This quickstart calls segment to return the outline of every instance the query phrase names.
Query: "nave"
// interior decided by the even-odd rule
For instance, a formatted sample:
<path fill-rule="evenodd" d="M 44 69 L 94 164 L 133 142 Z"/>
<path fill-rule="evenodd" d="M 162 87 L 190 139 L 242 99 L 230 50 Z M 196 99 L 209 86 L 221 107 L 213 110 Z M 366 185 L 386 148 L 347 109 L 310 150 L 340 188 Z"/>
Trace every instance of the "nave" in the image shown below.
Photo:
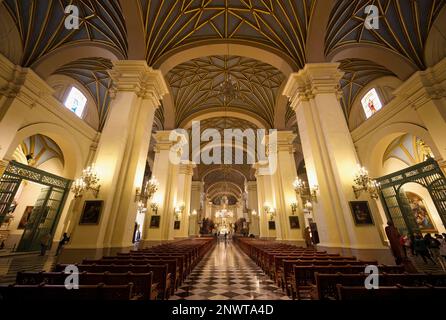
<path fill-rule="evenodd" d="M 185 285 L 178 290 L 171 300 L 281 300 L 291 300 L 274 283 L 274 281 L 268 278 L 265 274 L 248 256 L 241 251 L 239 247 L 230 240 L 219 240 L 208 256 L 204 258 L 191 274 L 188 279 Z"/>

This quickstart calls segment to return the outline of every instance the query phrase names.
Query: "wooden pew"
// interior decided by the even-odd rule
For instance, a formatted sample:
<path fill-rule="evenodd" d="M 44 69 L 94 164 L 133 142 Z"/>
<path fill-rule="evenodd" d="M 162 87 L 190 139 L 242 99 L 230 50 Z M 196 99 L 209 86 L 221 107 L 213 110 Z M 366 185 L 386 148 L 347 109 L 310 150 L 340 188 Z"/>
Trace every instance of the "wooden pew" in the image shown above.
<path fill-rule="evenodd" d="M 369 290 L 364 287 L 349 287 L 338 284 L 337 288 L 339 300 L 348 300 L 352 301 L 354 300 L 358 301 L 363 300 L 372 301 L 395 300 L 402 300 L 406 301 L 411 300 L 417 300 L 418 303 L 428 298 L 446 298 L 446 287 L 436 287 L 432 286 L 414 287 L 400 286 L 400 285 L 388 287 L 381 287 L 375 290 Z"/>
<path fill-rule="evenodd" d="M 124 285 L 106 285 L 102 284 L 94 285 L 80 285 L 78 289 L 69 290 L 63 285 L 48 285 L 43 283 L 38 285 L 14 285 L 0 286 L 0 301 L 37 301 L 41 300 L 62 301 L 97 300 L 132 300 L 132 291 L 133 285 L 132 283 Z"/>

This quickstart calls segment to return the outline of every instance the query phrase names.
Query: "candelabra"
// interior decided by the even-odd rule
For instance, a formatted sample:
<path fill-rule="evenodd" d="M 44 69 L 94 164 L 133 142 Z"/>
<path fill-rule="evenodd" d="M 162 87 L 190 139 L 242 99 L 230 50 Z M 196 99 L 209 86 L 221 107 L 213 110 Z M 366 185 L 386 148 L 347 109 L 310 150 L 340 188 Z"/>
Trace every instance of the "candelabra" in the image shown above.
<path fill-rule="evenodd" d="M 160 205 L 156 202 L 152 202 L 151 205 L 152 212 L 156 215 L 157 215 L 158 210 L 159 206 Z"/>
<path fill-rule="evenodd" d="M 304 201 L 317 202 L 317 192 L 319 188 L 316 184 L 310 187 L 308 187 L 304 181 L 297 177 L 296 178 L 293 183 L 293 187 L 297 195 Z"/>
<path fill-rule="evenodd" d="M 100 189 L 99 180 L 100 180 L 94 167 L 94 165 L 92 165 L 83 170 L 82 176 L 74 181 L 73 186 L 72 184 L 71 190 L 75 195 L 76 198 L 81 197 L 86 191 L 91 190 L 97 199 Z"/>
<path fill-rule="evenodd" d="M 272 220 L 274 219 L 275 215 L 275 208 L 272 208 L 272 207 L 268 205 L 264 205 L 264 211 L 267 216 L 269 216 L 269 219 Z"/>
<path fill-rule="evenodd" d="M 183 212 L 185 207 L 184 205 L 178 205 L 180 206 L 176 206 L 174 210 L 175 221 L 179 221 L 180 220 L 180 216 Z"/>
<path fill-rule="evenodd" d="M 154 194 L 158 189 L 159 185 L 159 183 L 155 177 L 153 176 L 150 180 L 146 182 L 144 187 L 142 191 L 141 192 L 141 188 L 137 187 L 135 197 L 135 202 L 142 203 L 142 204 L 146 209 L 148 200 L 151 199 Z"/>
<path fill-rule="evenodd" d="M 368 171 L 364 167 L 358 166 L 358 169 L 355 175 L 354 181 L 355 185 L 352 186 L 356 199 L 359 198 L 360 194 L 364 191 L 368 192 L 373 199 L 378 199 L 379 197 L 380 183 L 375 180 L 370 178 Z"/>
<path fill-rule="evenodd" d="M 293 202 L 289 205 L 291 206 L 292 214 L 295 215 L 297 211 L 298 206 L 297 202 Z"/>

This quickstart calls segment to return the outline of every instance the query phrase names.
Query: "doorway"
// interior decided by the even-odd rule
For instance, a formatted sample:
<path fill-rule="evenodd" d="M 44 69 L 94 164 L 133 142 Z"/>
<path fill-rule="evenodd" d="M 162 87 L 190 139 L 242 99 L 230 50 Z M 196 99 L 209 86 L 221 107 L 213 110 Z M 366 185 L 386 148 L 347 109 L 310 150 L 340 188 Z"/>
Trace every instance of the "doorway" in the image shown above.
<path fill-rule="evenodd" d="M 41 187 L 39 195 L 31 211 L 24 227 L 24 231 L 20 241 L 17 247 L 17 251 L 25 252 L 30 251 L 37 251 L 40 247 L 40 240 L 43 235 L 49 234 L 52 240 L 71 185 L 71 181 L 38 169 L 14 161 L 10 161 L 3 175 L 0 180 L 0 223 L 4 221 L 13 205 L 15 196 L 22 182 L 25 181 L 36 184 Z"/>
<path fill-rule="evenodd" d="M 386 213 L 387 218 L 393 222 L 401 234 L 414 233 L 421 233 L 420 225 L 417 221 L 417 217 L 414 214 L 414 206 L 413 201 L 404 190 L 404 186 L 411 183 L 415 183 L 423 187 L 428 191 L 442 224 L 446 226 L 446 179 L 441 169 L 436 161 L 432 158 L 428 158 L 426 161 L 408 168 L 377 179 L 380 184 L 381 188 L 380 198 Z"/>

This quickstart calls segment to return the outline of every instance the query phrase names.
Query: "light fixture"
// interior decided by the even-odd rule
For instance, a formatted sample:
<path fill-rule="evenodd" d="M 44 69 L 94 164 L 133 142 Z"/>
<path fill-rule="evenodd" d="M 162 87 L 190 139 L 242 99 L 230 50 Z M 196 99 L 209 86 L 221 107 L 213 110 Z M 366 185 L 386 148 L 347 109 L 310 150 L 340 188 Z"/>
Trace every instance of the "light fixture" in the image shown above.
<path fill-rule="evenodd" d="M 92 165 L 84 169 L 81 177 L 75 180 L 71 188 L 71 190 L 75 195 L 76 198 L 81 197 L 85 192 L 89 190 L 93 192 L 96 199 L 99 193 L 100 188 L 99 181 L 100 180 L 93 165 Z"/>
<path fill-rule="evenodd" d="M 361 193 L 365 191 L 369 193 L 372 199 L 378 199 L 379 197 L 380 183 L 375 180 L 370 178 L 368 171 L 365 168 L 358 165 L 358 169 L 355 175 L 354 181 L 355 185 L 352 186 L 356 199 L 358 199 Z"/>
<path fill-rule="evenodd" d="M 269 216 L 270 220 L 273 220 L 275 216 L 275 208 L 272 208 L 270 205 L 266 204 L 264 206 L 264 210 L 265 214 Z"/>
<path fill-rule="evenodd" d="M 305 201 L 317 202 L 317 192 L 319 189 L 318 185 L 314 185 L 310 187 L 308 187 L 304 181 L 298 177 L 297 176 L 292 185 L 297 195 Z"/>
<path fill-rule="evenodd" d="M 151 206 L 152 211 L 156 216 L 158 211 L 159 205 L 157 202 L 152 202 L 150 206 Z"/>
<path fill-rule="evenodd" d="M 195 210 L 191 210 L 193 211 L 189 214 L 192 216 L 197 216 L 197 210 L 193 209 Z"/>
<path fill-rule="evenodd" d="M 175 219 L 176 221 L 180 220 L 180 216 L 183 212 L 185 208 L 186 207 L 182 204 L 183 205 L 179 205 L 175 207 L 174 211 Z"/>
<path fill-rule="evenodd" d="M 298 206 L 297 202 L 293 202 L 289 205 L 291 206 L 292 214 L 293 215 L 295 215 L 297 210 Z"/>
<path fill-rule="evenodd" d="M 155 177 L 154 175 L 150 180 L 146 182 L 142 191 L 141 192 L 141 188 L 136 188 L 135 201 L 136 202 L 142 202 L 144 207 L 147 207 L 147 203 L 149 199 L 151 199 L 154 194 L 158 189 L 159 185 L 159 183 Z"/>
<path fill-rule="evenodd" d="M 257 214 L 256 210 L 252 210 L 251 213 L 252 216 L 257 216 Z"/>
<path fill-rule="evenodd" d="M 313 206 L 311 202 L 309 201 L 307 201 L 304 206 L 307 211 L 311 212 L 313 208 Z"/>

